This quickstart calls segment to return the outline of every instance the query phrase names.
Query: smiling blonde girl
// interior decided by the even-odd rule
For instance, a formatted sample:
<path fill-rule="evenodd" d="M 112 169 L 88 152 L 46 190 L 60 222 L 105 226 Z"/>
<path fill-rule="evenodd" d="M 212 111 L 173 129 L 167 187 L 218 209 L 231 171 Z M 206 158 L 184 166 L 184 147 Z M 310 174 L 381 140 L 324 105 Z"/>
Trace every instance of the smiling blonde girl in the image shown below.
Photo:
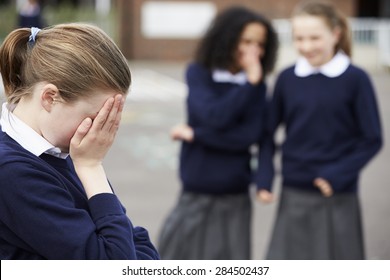
<path fill-rule="evenodd" d="M 308 2 L 297 7 L 292 18 L 294 44 L 300 56 L 295 64 L 280 73 L 275 86 L 273 97 L 269 104 L 267 125 L 268 139 L 260 149 L 259 166 L 256 180 L 259 190 L 258 195 L 259 201 L 270 202 L 274 199 L 271 189 L 274 173 L 273 158 L 276 148 L 273 138 L 275 132 L 280 123 L 285 126 L 286 135 L 281 147 L 283 184 L 278 211 L 267 255 L 268 259 L 364 259 L 363 235 L 358 196 L 359 177 L 362 170 L 371 158 L 379 151 L 382 142 L 380 122 L 374 89 L 366 72 L 351 63 L 350 57 L 351 51 L 350 33 L 346 18 L 332 6 L 318 2 Z"/>

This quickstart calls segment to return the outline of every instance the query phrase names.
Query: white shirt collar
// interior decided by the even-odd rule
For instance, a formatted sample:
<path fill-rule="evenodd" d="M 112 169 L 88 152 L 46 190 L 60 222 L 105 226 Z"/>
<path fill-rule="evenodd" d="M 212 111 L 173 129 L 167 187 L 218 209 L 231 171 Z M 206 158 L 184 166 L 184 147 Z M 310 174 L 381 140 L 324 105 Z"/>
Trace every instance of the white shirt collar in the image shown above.
<path fill-rule="evenodd" d="M 313 74 L 320 73 L 328 77 L 332 78 L 337 77 L 344 73 L 350 64 L 350 58 L 345 54 L 343 52 L 339 51 L 330 61 L 319 67 L 314 67 L 303 57 L 298 58 L 295 67 L 294 72 L 297 76 L 302 77 L 306 77 Z"/>
<path fill-rule="evenodd" d="M 244 71 L 238 72 L 240 73 L 233 74 L 230 72 L 226 70 L 220 69 L 214 69 L 212 73 L 212 77 L 215 82 L 217 82 L 224 83 L 222 82 L 232 83 L 236 84 L 243 85 L 247 82 L 247 77 L 245 72 Z"/>
<path fill-rule="evenodd" d="M 50 154 L 57 157 L 64 159 L 68 156 L 68 153 L 62 153 L 60 149 L 54 146 L 41 136 L 35 131 L 12 113 L 13 108 L 9 108 L 8 104 L 4 103 L 2 106 L 2 110 L 1 114 L 0 123 L 2 131 L 4 132 L 18 143 L 25 149 L 35 155 L 39 156 L 44 153 Z"/>

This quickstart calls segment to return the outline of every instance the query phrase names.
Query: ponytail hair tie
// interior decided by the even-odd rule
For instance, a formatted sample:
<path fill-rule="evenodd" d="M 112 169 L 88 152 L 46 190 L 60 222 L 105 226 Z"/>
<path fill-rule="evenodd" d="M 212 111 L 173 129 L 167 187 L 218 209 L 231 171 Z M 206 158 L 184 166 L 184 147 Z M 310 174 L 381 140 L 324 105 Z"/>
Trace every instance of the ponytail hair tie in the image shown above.
<path fill-rule="evenodd" d="M 35 43 L 36 39 L 36 37 L 38 33 L 41 29 L 35 27 L 31 27 L 31 35 L 29 37 L 29 42 L 31 43 Z"/>

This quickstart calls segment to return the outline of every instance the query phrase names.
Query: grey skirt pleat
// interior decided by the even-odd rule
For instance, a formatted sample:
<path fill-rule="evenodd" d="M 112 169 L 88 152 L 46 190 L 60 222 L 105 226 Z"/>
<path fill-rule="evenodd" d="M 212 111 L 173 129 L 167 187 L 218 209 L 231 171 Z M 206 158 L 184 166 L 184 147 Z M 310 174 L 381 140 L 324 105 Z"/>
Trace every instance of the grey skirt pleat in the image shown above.
<path fill-rule="evenodd" d="M 251 203 L 249 194 L 225 195 L 208 195 L 183 192 L 180 196 L 177 204 L 166 220 L 160 233 L 159 244 L 159 252 L 162 259 L 171 259 L 180 260 L 191 259 L 204 260 L 227 259 L 250 259 L 250 235 Z"/>
<path fill-rule="evenodd" d="M 282 190 L 278 211 L 267 255 L 267 259 L 289 259 L 312 260 L 318 259 L 323 260 L 332 259 L 341 260 L 364 259 L 364 253 L 363 232 L 362 227 L 359 201 L 356 193 L 337 194 L 329 198 L 325 198 L 319 193 L 299 190 L 289 187 L 284 187 Z"/>

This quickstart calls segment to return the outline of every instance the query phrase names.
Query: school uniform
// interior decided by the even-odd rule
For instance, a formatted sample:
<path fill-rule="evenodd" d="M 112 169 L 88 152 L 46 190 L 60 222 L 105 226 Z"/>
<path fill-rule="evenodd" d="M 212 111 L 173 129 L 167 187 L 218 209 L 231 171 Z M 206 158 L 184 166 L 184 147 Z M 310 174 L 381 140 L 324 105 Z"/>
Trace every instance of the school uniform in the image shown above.
<path fill-rule="evenodd" d="M 73 166 L 70 156 L 52 145 L 14 115 L 5 103 L 2 108 L 0 139 L 0 259 L 158 259 L 159 255 L 150 241 L 147 231 L 140 227 L 134 227 L 126 215 L 126 211 L 115 194 L 104 193 L 96 195 L 88 199 Z"/>
<path fill-rule="evenodd" d="M 271 190 L 273 177 L 275 173 L 272 158 L 276 150 L 273 139 L 274 133 L 279 124 L 284 124 L 286 133 L 284 141 L 280 148 L 282 155 L 282 192 L 275 224 L 267 257 L 271 259 L 364 259 L 364 250 L 359 201 L 357 196 L 359 176 L 360 172 L 368 162 L 379 150 L 382 143 L 381 128 L 374 90 L 368 75 L 361 69 L 353 65 L 344 53 L 338 52 L 332 60 L 319 68 L 312 67 L 303 57 L 294 65 L 281 72 L 276 82 L 273 97 L 269 104 L 267 122 L 267 137 L 260 149 L 259 168 L 256 177 L 257 187 Z M 335 195 L 326 199 L 313 184 L 314 179 L 319 177 L 329 180 Z"/>
<path fill-rule="evenodd" d="M 261 134 L 265 101 L 265 84 L 252 85 L 247 80 L 244 72 L 233 75 L 226 71 L 218 69 L 211 71 L 198 64 L 194 63 L 189 65 L 186 72 L 186 77 L 189 90 L 187 101 L 188 125 L 194 129 L 194 141 L 182 143 L 180 155 L 180 177 L 182 185 L 182 191 L 176 206 L 167 219 L 162 228 L 159 243 L 159 251 L 163 259 L 250 259 L 250 230 L 251 204 L 248 191 L 248 187 L 252 181 L 251 157 L 250 146 L 257 142 Z"/>

